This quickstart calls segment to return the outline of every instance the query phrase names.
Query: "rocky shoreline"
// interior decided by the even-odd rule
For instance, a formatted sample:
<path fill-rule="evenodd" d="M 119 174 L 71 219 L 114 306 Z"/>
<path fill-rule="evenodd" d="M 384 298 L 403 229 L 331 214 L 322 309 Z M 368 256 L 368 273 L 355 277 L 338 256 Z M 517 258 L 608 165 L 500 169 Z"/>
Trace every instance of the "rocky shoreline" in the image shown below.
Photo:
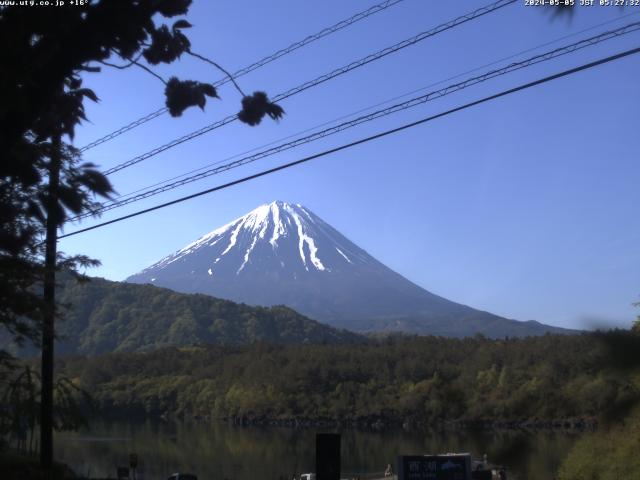
<path fill-rule="evenodd" d="M 378 416 L 374 417 L 360 417 L 352 419 L 319 418 L 303 417 L 281 418 L 249 417 L 212 418 L 207 415 L 190 414 L 176 415 L 165 413 L 159 417 L 164 420 L 172 420 L 193 421 L 206 423 L 218 421 L 226 422 L 239 427 L 267 427 L 313 429 L 324 428 L 348 428 L 378 431 L 392 429 L 419 430 L 433 429 L 438 430 L 515 430 L 520 429 L 539 430 L 592 431 L 598 429 L 598 419 L 590 417 L 585 417 L 561 419 L 524 419 L 502 420 L 479 419 L 471 420 L 439 420 L 430 421 L 414 419 L 403 419 Z"/>

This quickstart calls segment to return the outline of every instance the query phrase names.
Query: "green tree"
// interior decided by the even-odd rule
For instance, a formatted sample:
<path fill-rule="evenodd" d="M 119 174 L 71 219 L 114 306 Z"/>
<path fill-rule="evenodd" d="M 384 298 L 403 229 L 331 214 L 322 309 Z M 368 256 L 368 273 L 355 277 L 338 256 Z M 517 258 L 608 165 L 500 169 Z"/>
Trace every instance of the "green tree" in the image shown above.
<path fill-rule="evenodd" d="M 636 409 L 624 422 L 603 427 L 599 431 L 586 434 L 575 444 L 560 467 L 558 478 L 562 480 L 581 480 L 585 479 L 604 480 L 616 480 L 624 478 L 635 478 L 640 470 L 639 439 L 638 432 L 640 432 L 640 412 Z"/>
<path fill-rule="evenodd" d="M 174 78 L 165 81 L 150 68 L 154 65 L 173 62 L 184 54 L 189 54 L 220 68 L 215 62 L 193 52 L 189 41 L 182 31 L 192 26 L 184 18 L 169 25 L 155 23 L 156 18 L 171 18 L 187 13 L 192 0 L 129 0 L 90 2 L 78 8 L 27 8 L 19 6 L 0 6 L 0 42 L 11 47 L 0 51 L 0 63 L 3 74 L 0 78 L 0 150 L 5 158 L 0 164 L 0 323 L 20 341 L 42 337 L 42 377 L 41 460 L 44 468 L 50 468 L 52 461 L 53 343 L 54 335 L 56 270 L 61 267 L 88 266 L 97 263 L 85 257 L 66 258 L 59 263 L 56 236 L 68 216 L 94 211 L 97 197 L 109 197 L 114 188 L 92 163 L 82 163 L 79 151 L 72 146 L 75 128 L 85 118 L 84 99 L 98 100 L 97 94 L 83 86 L 82 72 L 99 72 L 102 65 L 118 68 L 140 67 L 165 83 L 166 104 L 171 116 L 180 116 L 185 109 L 193 106 L 204 107 L 208 98 L 217 98 L 217 91 L 212 84 Z M 282 116 L 284 110 L 269 101 L 265 92 L 256 92 L 252 95 L 243 95 L 239 120 L 254 126 L 266 115 L 276 119 Z M 38 284 L 42 286 L 43 296 L 38 293 Z"/>
<path fill-rule="evenodd" d="M 41 381 L 40 375 L 30 365 L 26 365 L 14 372 L 13 376 L 5 383 L 4 389 L 0 394 L 0 434 L 8 437 L 18 451 L 30 454 L 36 453 L 38 449 L 36 435 L 40 425 L 41 415 L 40 397 Z M 88 416 L 95 408 L 95 402 L 89 394 L 66 377 L 59 377 L 54 384 L 54 395 L 56 399 L 53 414 L 53 426 L 56 431 L 74 431 L 88 424 Z"/>

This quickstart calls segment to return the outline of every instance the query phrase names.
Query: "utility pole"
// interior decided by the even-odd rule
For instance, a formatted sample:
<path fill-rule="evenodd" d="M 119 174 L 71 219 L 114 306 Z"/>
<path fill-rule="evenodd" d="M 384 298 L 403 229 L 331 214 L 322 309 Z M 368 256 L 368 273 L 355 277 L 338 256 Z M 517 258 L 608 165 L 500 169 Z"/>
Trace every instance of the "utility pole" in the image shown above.
<path fill-rule="evenodd" d="M 57 214 L 58 192 L 61 164 L 61 135 L 58 131 L 52 138 L 49 168 L 49 183 L 47 195 L 47 210 L 45 249 L 44 291 L 43 295 L 45 306 L 42 329 L 41 391 L 40 454 L 40 462 L 43 469 L 50 472 L 53 464 L 53 381 L 54 359 L 54 345 L 56 306 L 55 296 L 58 218 Z"/>

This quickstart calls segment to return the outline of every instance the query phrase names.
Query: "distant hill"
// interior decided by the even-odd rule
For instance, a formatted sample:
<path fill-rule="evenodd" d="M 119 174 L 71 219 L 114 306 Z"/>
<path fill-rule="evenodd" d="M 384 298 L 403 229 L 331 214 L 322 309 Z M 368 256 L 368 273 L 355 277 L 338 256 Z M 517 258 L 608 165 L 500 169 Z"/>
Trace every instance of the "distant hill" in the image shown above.
<path fill-rule="evenodd" d="M 81 284 L 69 277 L 62 281 L 59 293 L 59 303 L 66 306 L 63 319 L 57 323 L 56 355 L 65 353 L 96 354 L 109 352 L 144 351 L 170 346 L 182 346 L 198 344 L 240 345 L 261 341 L 279 344 L 339 344 L 365 341 L 363 337 L 348 331 L 336 329 L 309 319 L 285 306 L 263 307 L 253 307 L 199 294 L 184 294 L 153 286 L 108 281 L 100 278 L 92 278 L 89 282 Z M 0 347 L 17 353 L 6 337 L 0 337 Z M 35 353 L 35 348 L 27 347 L 21 351 L 22 355 Z"/>
<path fill-rule="evenodd" d="M 286 305 L 309 317 L 333 326 L 359 332 L 389 331 L 426 335 L 461 337 L 479 334 L 494 338 L 509 336 L 521 337 L 548 333 L 572 333 L 571 331 L 535 322 L 524 322 L 508 319 L 445 299 L 418 286 L 378 261 L 304 206 L 278 201 L 259 207 L 245 215 L 213 231 L 129 278 L 127 282 L 152 284 L 187 293 L 202 293 L 249 304 L 266 306 L 278 304 Z M 371 225 L 372 235 L 381 226 Z"/>

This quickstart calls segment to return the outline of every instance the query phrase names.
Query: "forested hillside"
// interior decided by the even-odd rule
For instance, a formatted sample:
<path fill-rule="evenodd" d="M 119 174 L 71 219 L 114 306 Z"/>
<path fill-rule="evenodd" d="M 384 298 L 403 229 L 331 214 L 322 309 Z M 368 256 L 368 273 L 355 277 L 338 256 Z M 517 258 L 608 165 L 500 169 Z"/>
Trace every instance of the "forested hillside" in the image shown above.
<path fill-rule="evenodd" d="M 62 314 L 57 324 L 57 335 L 56 354 L 96 354 L 115 351 L 143 351 L 170 346 L 186 346 L 196 344 L 218 344 L 233 345 L 264 341 L 275 343 L 349 343 L 363 341 L 363 337 L 347 331 L 335 329 L 307 318 L 284 306 L 277 306 L 269 308 L 248 306 L 199 294 L 183 294 L 150 285 L 138 285 L 93 278 L 88 282 L 80 283 L 67 276 L 62 279 L 59 297 Z M 0 338 L 0 346 L 17 352 L 10 344 L 10 337 Z M 35 354 L 34 349 L 22 351 L 22 355 Z"/>
<path fill-rule="evenodd" d="M 432 337 L 390 338 L 365 344 L 349 345 L 276 346 L 263 344 L 239 347 L 197 347 L 184 349 L 170 348 L 148 353 L 107 354 L 93 358 L 77 357 L 59 360 L 58 371 L 93 392 L 105 412 L 133 415 L 193 415 L 247 422 L 296 419 L 302 421 L 323 419 L 351 423 L 432 423 L 442 421 L 482 422 L 545 422 L 563 419 L 588 422 L 617 406 L 627 405 L 636 399 L 637 392 L 631 376 L 621 374 L 612 367 L 607 339 L 615 334 L 585 334 L 577 336 L 546 336 L 523 339 L 489 340 L 484 338 L 450 339 Z M 640 352 L 640 337 L 624 333 L 625 338 Z"/>

